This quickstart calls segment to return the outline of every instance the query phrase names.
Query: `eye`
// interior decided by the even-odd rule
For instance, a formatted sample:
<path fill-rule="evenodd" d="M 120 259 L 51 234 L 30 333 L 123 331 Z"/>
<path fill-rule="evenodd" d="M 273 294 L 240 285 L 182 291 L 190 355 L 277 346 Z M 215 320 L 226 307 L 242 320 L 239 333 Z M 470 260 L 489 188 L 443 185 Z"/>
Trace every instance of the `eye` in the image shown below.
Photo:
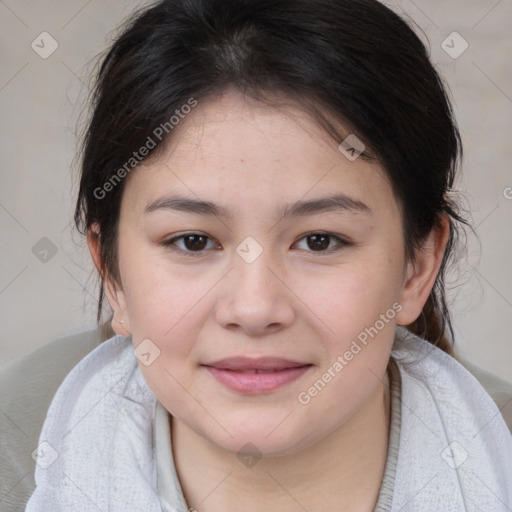
<path fill-rule="evenodd" d="M 193 253 L 204 252 L 205 249 L 214 249 L 220 247 L 212 239 L 205 235 L 200 233 L 186 233 L 167 240 L 163 243 L 167 247 L 189 253 Z"/>
<path fill-rule="evenodd" d="M 294 244 L 297 248 L 317 252 L 330 252 L 339 250 L 345 246 L 351 245 L 350 243 L 333 234 L 321 232 L 307 234 Z M 301 243 L 303 247 L 299 247 Z"/>

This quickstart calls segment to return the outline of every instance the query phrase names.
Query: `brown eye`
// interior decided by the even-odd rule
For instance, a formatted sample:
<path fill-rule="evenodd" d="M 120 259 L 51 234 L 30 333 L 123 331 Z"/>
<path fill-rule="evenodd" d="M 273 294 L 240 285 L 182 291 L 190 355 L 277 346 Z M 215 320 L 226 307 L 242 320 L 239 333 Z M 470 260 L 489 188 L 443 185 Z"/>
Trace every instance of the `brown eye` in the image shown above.
<path fill-rule="evenodd" d="M 324 250 L 328 248 L 330 243 L 330 236 L 321 234 L 315 234 L 307 237 L 307 241 L 308 247 L 312 250 L 316 251 L 320 251 Z"/>
<path fill-rule="evenodd" d="M 191 251 L 200 251 L 206 247 L 208 238 L 202 235 L 187 235 L 183 237 L 185 247 Z"/>
<path fill-rule="evenodd" d="M 200 233 L 187 233 L 163 242 L 163 245 L 171 249 L 180 251 L 187 254 L 206 252 L 205 250 L 220 248 L 210 237 Z"/>
<path fill-rule="evenodd" d="M 310 252 L 322 252 L 329 253 L 333 251 L 339 250 L 352 244 L 338 236 L 328 233 L 317 232 L 308 234 L 302 237 L 299 241 L 294 244 L 295 248 L 301 249 Z"/>

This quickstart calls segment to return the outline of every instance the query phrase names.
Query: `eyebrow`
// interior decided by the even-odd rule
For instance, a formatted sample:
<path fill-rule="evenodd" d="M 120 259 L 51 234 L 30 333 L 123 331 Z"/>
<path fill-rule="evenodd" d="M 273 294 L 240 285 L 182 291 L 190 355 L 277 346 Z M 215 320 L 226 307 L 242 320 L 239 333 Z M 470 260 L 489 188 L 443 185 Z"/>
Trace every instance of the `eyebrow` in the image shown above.
<path fill-rule="evenodd" d="M 359 200 L 342 193 L 336 195 L 310 200 L 303 200 L 282 206 L 278 209 L 276 221 L 279 221 L 285 218 L 296 217 L 304 217 L 310 215 L 329 212 L 340 212 L 370 214 L 371 210 L 366 204 Z M 234 214 L 229 208 L 207 201 L 177 196 L 158 198 L 148 204 L 143 213 L 148 213 L 163 209 L 181 211 L 194 214 L 223 217 L 229 219 L 234 219 Z"/>

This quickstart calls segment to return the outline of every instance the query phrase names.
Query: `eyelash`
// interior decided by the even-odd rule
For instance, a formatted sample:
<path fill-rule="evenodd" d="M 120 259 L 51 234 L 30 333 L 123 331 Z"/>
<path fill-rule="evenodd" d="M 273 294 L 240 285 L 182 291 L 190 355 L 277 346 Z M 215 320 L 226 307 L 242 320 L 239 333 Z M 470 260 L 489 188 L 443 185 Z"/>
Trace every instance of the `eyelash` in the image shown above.
<path fill-rule="evenodd" d="M 171 250 L 179 252 L 187 256 L 195 257 L 203 255 L 207 250 L 205 249 L 197 251 L 192 251 L 187 249 L 183 249 L 176 246 L 176 242 L 190 236 L 201 236 L 207 238 L 207 242 L 214 240 L 201 232 L 188 232 L 174 237 L 163 242 L 162 245 Z M 347 240 L 328 232 L 318 231 L 314 231 L 305 234 L 297 241 L 299 241 L 315 235 L 321 235 L 329 237 L 331 242 L 334 239 L 338 242 L 337 245 L 326 250 L 316 251 L 311 250 L 307 251 L 313 254 L 324 255 L 334 253 L 353 244 Z"/>

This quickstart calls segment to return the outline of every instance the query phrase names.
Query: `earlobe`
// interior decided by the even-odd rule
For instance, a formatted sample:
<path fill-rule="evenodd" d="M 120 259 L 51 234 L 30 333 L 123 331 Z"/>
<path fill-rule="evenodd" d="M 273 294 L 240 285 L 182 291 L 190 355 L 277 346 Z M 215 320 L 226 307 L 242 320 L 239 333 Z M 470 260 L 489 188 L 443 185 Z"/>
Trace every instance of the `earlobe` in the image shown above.
<path fill-rule="evenodd" d="M 127 336 L 131 334 L 128 312 L 127 313 L 126 303 L 123 291 L 108 277 L 104 281 L 104 289 L 109 303 L 113 312 L 113 316 L 111 322 L 112 329 L 118 334 L 123 336 Z"/>
<path fill-rule="evenodd" d="M 421 249 L 417 250 L 415 260 L 408 262 L 400 302 L 403 308 L 397 316 L 397 323 L 400 325 L 408 325 L 414 322 L 420 315 L 434 285 L 441 266 L 446 246 L 450 233 L 450 221 L 446 215 L 442 213 L 438 226 L 433 228 L 427 239 L 424 243 Z"/>

